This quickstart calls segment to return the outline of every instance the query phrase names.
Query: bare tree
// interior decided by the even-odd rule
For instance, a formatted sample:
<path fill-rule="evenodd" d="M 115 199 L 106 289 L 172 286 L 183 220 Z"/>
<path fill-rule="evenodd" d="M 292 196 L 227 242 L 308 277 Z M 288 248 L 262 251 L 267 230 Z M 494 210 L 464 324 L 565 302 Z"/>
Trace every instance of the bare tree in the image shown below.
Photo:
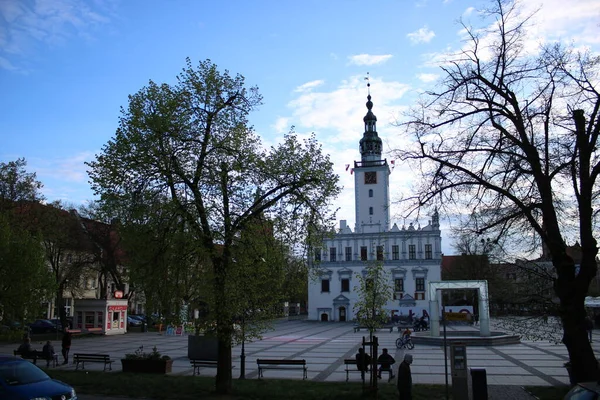
<path fill-rule="evenodd" d="M 494 21 L 490 29 L 482 30 L 462 24 L 469 37 L 468 45 L 460 52 L 451 56 L 442 68 L 446 78 L 437 86 L 440 90 L 426 93 L 425 101 L 412 111 L 403 126 L 415 140 L 415 147 L 397 152 L 400 159 L 418 161 L 423 177 L 418 193 L 410 204 L 416 207 L 437 202 L 446 206 L 456 206 L 480 216 L 478 232 L 495 239 L 517 234 L 520 243 L 536 244 L 536 238 L 547 245 L 556 274 L 554 289 L 560 301 L 560 316 L 563 327 L 563 342 L 567 347 L 576 381 L 598 380 L 598 365 L 586 336 L 584 300 L 590 283 L 596 273 L 597 244 L 594 234 L 598 190 L 596 181 L 600 168 L 597 149 L 600 126 L 600 94 L 597 87 L 600 58 L 575 52 L 558 45 L 543 47 L 538 55 L 527 54 L 524 44 L 529 18 L 518 15 L 518 4 L 512 1 L 494 0 L 494 7 L 484 14 Z M 578 235 L 582 249 L 582 259 L 579 270 L 567 252 L 566 238 Z"/>

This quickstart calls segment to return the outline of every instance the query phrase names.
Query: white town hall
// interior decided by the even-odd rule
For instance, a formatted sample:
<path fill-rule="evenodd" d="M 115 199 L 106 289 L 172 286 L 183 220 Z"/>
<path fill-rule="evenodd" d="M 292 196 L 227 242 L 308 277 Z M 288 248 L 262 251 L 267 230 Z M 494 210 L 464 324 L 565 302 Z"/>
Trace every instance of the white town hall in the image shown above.
<path fill-rule="evenodd" d="M 441 281 L 441 237 L 438 212 L 434 212 L 427 224 L 423 227 L 412 225 L 399 227 L 395 224 L 390 228 L 389 176 L 391 172 L 387 160 L 382 158 L 382 141 L 376 130 L 376 116 L 372 113 L 373 104 L 369 93 L 366 105 L 368 110 L 364 120 L 365 131 L 360 143 L 361 161 L 355 161 L 353 170 L 355 187 L 355 226 L 353 230 L 341 219 L 338 232 L 325 238 L 321 248 L 315 249 L 309 257 L 311 267 L 317 270 L 318 274 L 309 278 L 308 287 L 308 319 L 323 321 L 349 321 L 355 319 L 353 308 L 358 299 L 356 288 L 359 283 L 358 276 L 366 272 L 367 266 L 376 263 L 382 263 L 394 293 L 385 306 L 391 318 L 395 315 L 421 315 L 429 310 L 428 281 Z"/>

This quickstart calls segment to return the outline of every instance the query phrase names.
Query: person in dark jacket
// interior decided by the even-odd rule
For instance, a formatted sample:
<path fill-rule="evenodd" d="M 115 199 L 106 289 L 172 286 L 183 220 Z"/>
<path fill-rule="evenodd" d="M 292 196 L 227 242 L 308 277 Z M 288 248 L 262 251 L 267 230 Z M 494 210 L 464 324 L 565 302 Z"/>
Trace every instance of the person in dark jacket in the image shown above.
<path fill-rule="evenodd" d="M 62 338 L 62 353 L 64 360 L 63 364 L 68 364 L 68 358 L 72 340 L 72 335 L 66 329 L 65 331 Z"/>
<path fill-rule="evenodd" d="M 31 340 L 27 335 L 26 338 L 25 336 L 22 344 L 21 344 L 17 350 L 19 354 L 23 356 L 27 356 L 31 354 L 34 351 L 31 345 Z"/>
<path fill-rule="evenodd" d="M 382 353 L 378 358 L 379 369 L 378 370 L 378 379 L 379 377 L 381 380 L 381 375 L 382 371 L 386 371 L 391 369 L 391 366 L 395 363 L 395 359 L 388 353 L 388 349 L 383 347 L 382 352 Z M 393 376 L 393 371 L 392 374 Z"/>
<path fill-rule="evenodd" d="M 364 348 L 360 347 L 358 350 L 358 352 L 355 357 L 356 359 L 357 370 L 361 371 L 361 376 L 364 381 L 365 376 L 365 372 L 369 371 L 369 366 L 371 362 L 371 358 L 369 354 L 365 353 Z"/>
<path fill-rule="evenodd" d="M 49 367 L 51 362 L 54 360 L 55 354 L 54 348 L 51 343 L 50 341 L 47 341 L 45 345 L 43 346 L 42 353 L 44 358 L 47 362 L 47 367 Z"/>
<path fill-rule="evenodd" d="M 397 384 L 399 395 L 399 400 L 412 400 L 412 379 L 410 365 L 413 360 L 412 354 L 405 354 L 403 362 L 400 365 L 398 371 L 398 379 Z"/>

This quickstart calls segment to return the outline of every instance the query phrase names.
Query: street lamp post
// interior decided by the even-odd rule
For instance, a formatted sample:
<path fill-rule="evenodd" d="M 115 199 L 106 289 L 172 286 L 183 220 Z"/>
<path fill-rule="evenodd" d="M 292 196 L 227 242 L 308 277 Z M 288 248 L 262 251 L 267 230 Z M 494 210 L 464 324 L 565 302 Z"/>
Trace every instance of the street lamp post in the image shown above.
<path fill-rule="evenodd" d="M 241 321 L 242 346 L 241 350 L 240 361 L 241 362 L 240 369 L 240 375 L 239 379 L 245 379 L 245 357 L 246 359 L 245 352 L 245 317 L 243 314 Z"/>

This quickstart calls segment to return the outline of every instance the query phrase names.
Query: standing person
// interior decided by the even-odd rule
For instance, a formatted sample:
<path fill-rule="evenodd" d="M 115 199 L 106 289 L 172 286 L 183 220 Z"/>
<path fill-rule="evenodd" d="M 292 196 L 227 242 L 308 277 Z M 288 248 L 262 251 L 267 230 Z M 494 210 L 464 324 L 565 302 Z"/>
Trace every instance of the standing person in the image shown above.
<path fill-rule="evenodd" d="M 594 326 L 592 319 L 588 316 L 587 315 L 585 321 L 586 329 L 588 334 L 589 342 L 592 343 L 592 338 L 593 324 Z"/>
<path fill-rule="evenodd" d="M 358 352 L 355 357 L 356 359 L 357 370 L 361 371 L 361 376 L 364 381 L 365 375 L 365 371 L 366 373 L 369 369 L 369 365 L 371 364 L 371 358 L 369 354 L 365 353 L 364 348 L 360 347 L 358 350 Z"/>
<path fill-rule="evenodd" d="M 398 379 L 397 384 L 399 395 L 399 400 L 412 400 L 412 378 L 411 373 L 410 364 L 412 364 L 413 358 L 411 354 L 405 354 L 403 362 L 400 365 L 398 371 Z"/>
<path fill-rule="evenodd" d="M 62 353 L 64 360 L 63 365 L 68 363 L 68 357 L 71 345 L 72 337 L 69 331 L 65 329 L 62 339 Z"/>
<path fill-rule="evenodd" d="M 53 362 L 55 355 L 55 353 L 54 348 L 51 343 L 50 341 L 47 341 L 42 350 L 43 357 L 46 359 L 47 363 L 46 367 L 49 367 L 52 360 Z"/>
<path fill-rule="evenodd" d="M 391 372 L 391 366 L 395 363 L 395 359 L 388 353 L 388 349 L 387 348 L 383 348 L 382 350 L 382 354 L 378 357 L 378 364 L 380 364 L 378 371 L 378 378 L 381 379 L 381 377 L 382 371 L 386 371 L 390 370 Z M 390 377 L 393 377 L 393 373 L 392 371 L 392 376 Z"/>

